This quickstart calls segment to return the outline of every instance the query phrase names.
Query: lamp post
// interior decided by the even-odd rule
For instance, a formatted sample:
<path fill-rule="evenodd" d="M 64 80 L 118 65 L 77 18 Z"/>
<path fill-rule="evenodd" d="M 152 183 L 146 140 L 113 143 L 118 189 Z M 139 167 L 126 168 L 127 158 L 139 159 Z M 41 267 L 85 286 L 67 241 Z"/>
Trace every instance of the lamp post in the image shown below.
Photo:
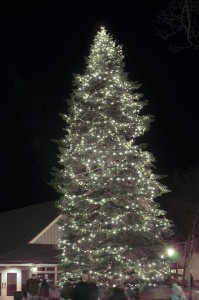
<path fill-rule="evenodd" d="M 167 251 L 168 256 L 171 257 L 175 254 L 175 250 L 172 248 L 168 248 Z"/>
<path fill-rule="evenodd" d="M 176 274 L 178 278 L 178 257 L 177 259 L 178 254 L 176 250 L 174 248 L 170 247 L 167 249 L 167 254 L 170 260 L 170 281 L 171 279 L 171 275 L 172 277 L 171 270 L 172 262 L 175 261 L 176 263 Z"/>

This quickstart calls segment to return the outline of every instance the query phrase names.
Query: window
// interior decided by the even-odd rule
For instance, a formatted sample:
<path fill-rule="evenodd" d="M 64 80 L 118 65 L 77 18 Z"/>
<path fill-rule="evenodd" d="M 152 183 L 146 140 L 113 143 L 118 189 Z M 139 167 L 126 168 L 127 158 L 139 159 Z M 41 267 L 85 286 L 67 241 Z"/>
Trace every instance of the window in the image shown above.
<path fill-rule="evenodd" d="M 7 296 L 14 296 L 14 293 L 17 289 L 17 273 L 7 273 Z"/>
<path fill-rule="evenodd" d="M 45 267 L 37 267 L 37 271 L 45 271 Z"/>
<path fill-rule="evenodd" d="M 47 271 L 55 271 L 55 267 L 47 267 Z"/>

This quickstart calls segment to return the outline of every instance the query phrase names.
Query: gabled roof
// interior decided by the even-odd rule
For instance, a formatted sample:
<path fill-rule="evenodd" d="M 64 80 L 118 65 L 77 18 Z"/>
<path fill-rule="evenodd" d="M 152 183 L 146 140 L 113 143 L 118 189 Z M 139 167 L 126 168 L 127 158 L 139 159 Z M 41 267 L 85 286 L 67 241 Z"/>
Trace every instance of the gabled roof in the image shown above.
<path fill-rule="evenodd" d="M 59 210 L 55 206 L 55 201 L 49 201 L 51 202 L 46 202 L 17 209 L 4 212 L 0 213 L 0 226 L 1 230 L 0 241 L 0 255 L 8 252 L 25 245 L 41 232 L 47 226 L 54 220 L 59 216 Z"/>
<path fill-rule="evenodd" d="M 6 264 L 24 264 L 28 263 L 37 264 L 43 263 L 41 264 L 57 264 L 59 261 L 58 256 L 61 252 L 60 251 L 56 249 L 54 245 L 44 244 L 27 244 L 14 250 L 4 254 L 0 256 L 0 263 Z"/>

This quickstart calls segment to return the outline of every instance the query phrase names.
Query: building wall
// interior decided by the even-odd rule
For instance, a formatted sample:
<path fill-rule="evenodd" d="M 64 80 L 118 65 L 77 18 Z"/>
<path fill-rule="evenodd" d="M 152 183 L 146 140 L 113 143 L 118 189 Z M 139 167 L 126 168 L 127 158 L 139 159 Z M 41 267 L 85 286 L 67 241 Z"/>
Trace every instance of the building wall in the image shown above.
<path fill-rule="evenodd" d="M 61 217 L 61 215 L 58 217 L 51 223 L 42 231 L 28 243 L 41 244 L 52 244 L 57 245 L 60 237 L 60 232 L 58 222 Z"/>
<path fill-rule="evenodd" d="M 58 242 L 58 240 L 60 236 L 59 229 L 57 224 L 55 224 L 52 226 L 45 232 L 40 236 L 38 236 L 38 238 L 31 243 L 42 244 L 55 244 L 55 246 Z"/>
<path fill-rule="evenodd" d="M 190 268 L 191 268 L 190 272 L 192 275 L 194 279 L 195 280 L 199 280 L 199 252 L 194 252 L 192 256 L 191 262 L 190 264 Z M 181 256 L 178 262 L 181 266 L 184 266 L 185 256 Z M 182 272 L 183 274 L 183 269 Z"/>

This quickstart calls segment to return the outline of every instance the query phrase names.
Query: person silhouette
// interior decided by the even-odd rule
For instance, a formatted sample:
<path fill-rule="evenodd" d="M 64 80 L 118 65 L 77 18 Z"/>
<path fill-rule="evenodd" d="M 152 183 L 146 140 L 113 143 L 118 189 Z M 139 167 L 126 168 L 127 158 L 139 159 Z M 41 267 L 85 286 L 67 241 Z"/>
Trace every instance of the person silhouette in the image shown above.
<path fill-rule="evenodd" d="M 32 274 L 32 277 L 27 280 L 26 283 L 25 287 L 27 294 L 27 300 L 38 300 L 39 294 L 38 296 L 39 292 L 39 289 L 40 281 L 37 277 L 36 274 Z"/>

